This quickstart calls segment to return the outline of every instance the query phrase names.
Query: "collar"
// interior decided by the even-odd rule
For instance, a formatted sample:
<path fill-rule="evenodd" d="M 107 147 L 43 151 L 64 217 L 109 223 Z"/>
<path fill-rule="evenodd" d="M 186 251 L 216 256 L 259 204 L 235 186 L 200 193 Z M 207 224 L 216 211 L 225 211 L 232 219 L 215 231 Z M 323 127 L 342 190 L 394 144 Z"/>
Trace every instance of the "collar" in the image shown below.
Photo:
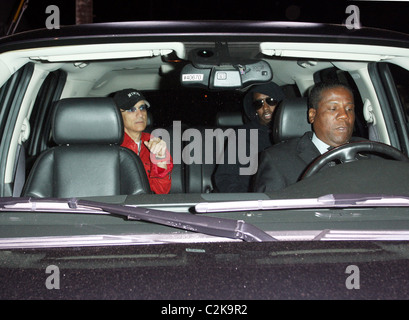
<path fill-rule="evenodd" d="M 328 149 L 330 146 L 325 143 L 317 137 L 315 133 L 313 133 L 312 140 L 312 141 L 319 151 L 322 154 L 328 151 Z"/>

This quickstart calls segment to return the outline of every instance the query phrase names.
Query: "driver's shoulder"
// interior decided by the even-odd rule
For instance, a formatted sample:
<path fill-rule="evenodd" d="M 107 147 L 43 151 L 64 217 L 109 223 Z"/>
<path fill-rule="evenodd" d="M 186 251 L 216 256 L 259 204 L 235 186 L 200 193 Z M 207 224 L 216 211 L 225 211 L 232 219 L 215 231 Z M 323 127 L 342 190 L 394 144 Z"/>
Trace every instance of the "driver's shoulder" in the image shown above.
<path fill-rule="evenodd" d="M 292 138 L 278 143 L 264 150 L 263 153 L 265 153 L 269 155 L 270 156 L 288 154 L 292 154 L 290 155 L 297 153 L 298 147 L 299 144 L 302 139 L 301 137 L 296 137 L 298 138 Z"/>

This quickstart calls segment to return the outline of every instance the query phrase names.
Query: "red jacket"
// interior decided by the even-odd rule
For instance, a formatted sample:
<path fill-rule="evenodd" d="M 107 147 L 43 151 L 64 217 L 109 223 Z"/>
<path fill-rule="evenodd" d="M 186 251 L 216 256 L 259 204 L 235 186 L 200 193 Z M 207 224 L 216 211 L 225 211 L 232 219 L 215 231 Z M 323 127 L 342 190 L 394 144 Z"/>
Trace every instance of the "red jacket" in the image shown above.
<path fill-rule="evenodd" d="M 149 180 L 151 190 L 157 194 L 165 194 L 169 193 L 171 186 L 171 172 L 173 168 L 173 161 L 168 150 L 166 152 L 166 156 L 165 160 L 161 160 L 151 159 L 151 154 L 147 147 L 145 146 L 144 141 L 148 141 L 151 139 L 151 135 L 148 133 L 142 132 L 141 137 L 141 146 L 138 154 L 138 145 L 125 131 L 123 143 L 120 145 L 129 149 L 135 152 L 140 157 L 142 161 Z M 167 169 L 160 168 L 155 164 L 159 162 L 167 160 Z"/>

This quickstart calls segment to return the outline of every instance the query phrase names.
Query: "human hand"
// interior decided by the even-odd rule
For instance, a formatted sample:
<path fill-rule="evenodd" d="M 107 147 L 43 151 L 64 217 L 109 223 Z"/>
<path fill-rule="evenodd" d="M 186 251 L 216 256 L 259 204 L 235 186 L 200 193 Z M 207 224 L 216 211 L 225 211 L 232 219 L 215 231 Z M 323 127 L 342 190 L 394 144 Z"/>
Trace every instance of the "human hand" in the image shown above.
<path fill-rule="evenodd" d="M 152 154 L 154 154 L 156 158 L 165 158 L 166 156 L 166 151 L 167 149 L 166 142 L 159 138 L 155 137 L 148 141 L 144 141 L 145 146 L 147 147 Z"/>

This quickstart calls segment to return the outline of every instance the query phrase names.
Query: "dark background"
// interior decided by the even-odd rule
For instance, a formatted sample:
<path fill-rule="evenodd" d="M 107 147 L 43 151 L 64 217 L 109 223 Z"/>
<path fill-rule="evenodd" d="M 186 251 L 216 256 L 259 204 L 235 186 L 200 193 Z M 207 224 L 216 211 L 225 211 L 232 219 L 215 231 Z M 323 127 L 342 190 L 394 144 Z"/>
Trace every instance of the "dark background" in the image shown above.
<path fill-rule="evenodd" d="M 244 1 L 207 0 L 93 0 L 93 22 L 137 21 L 146 20 L 250 20 L 317 22 L 339 24 L 343 24 L 349 15 L 345 12 L 348 5 L 356 5 L 359 9 L 361 27 L 369 27 L 386 28 L 392 30 L 409 33 L 409 1 L 359 1 L 337 0 L 315 1 L 248 0 Z M 49 15 L 45 12 L 48 5 L 57 5 L 60 11 L 60 22 L 61 26 L 75 24 L 75 10 L 76 0 L 30 0 L 18 26 L 16 32 L 32 29 L 44 28 L 46 19 Z M 0 31 L 3 36 L 8 28 L 21 0 L 0 0 Z"/>

